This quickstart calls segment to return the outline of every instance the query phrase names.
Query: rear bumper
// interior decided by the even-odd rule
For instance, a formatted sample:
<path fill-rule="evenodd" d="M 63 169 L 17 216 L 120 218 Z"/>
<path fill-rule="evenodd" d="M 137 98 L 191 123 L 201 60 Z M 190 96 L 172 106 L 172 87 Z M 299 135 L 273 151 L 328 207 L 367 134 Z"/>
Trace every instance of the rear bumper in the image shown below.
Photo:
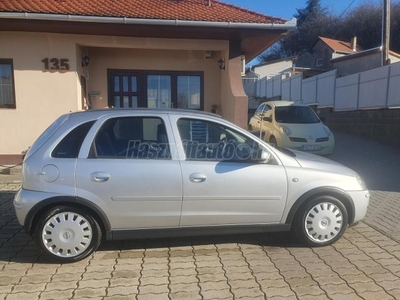
<path fill-rule="evenodd" d="M 23 189 L 21 188 L 15 196 L 13 203 L 17 218 L 20 225 L 26 226 L 26 219 L 28 214 L 35 205 L 44 200 L 52 197 L 59 196 L 59 194 L 51 193 L 40 192 Z"/>

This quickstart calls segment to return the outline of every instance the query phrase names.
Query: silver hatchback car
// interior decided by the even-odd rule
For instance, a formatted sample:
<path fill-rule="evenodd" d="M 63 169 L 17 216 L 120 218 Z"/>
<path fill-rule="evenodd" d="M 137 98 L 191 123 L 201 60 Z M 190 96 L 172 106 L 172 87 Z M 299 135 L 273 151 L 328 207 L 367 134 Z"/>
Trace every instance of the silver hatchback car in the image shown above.
<path fill-rule="evenodd" d="M 13 200 L 17 218 L 26 231 L 34 236 L 44 253 L 62 262 L 73 262 L 84 258 L 96 250 L 102 240 L 175 236 L 293 230 L 308 246 L 321 246 L 331 244 L 340 238 L 347 226 L 358 222 L 365 216 L 369 201 L 369 193 L 360 177 L 351 169 L 327 159 L 310 154 L 274 148 L 248 132 L 215 115 L 191 111 L 171 110 L 122 110 L 110 109 L 73 113 L 61 116 L 37 140 L 27 153 L 23 163 L 23 185 Z"/>

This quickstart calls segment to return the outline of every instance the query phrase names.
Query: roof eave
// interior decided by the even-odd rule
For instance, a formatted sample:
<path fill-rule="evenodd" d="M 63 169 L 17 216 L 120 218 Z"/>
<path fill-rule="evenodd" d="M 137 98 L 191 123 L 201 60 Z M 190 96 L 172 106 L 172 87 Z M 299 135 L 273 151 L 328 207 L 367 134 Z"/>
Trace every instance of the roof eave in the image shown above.
<path fill-rule="evenodd" d="M 133 24 L 163 26 L 161 25 L 176 26 L 210 27 L 221 28 L 232 28 L 255 29 L 263 29 L 290 30 L 295 29 L 297 22 L 296 18 L 282 24 L 272 23 L 248 23 L 226 22 L 200 21 L 179 20 L 151 19 L 132 18 L 122 17 L 112 17 L 92 16 L 53 14 L 18 12 L 0 12 L 0 18 L 5 19 L 43 20 L 70 22 L 108 23 L 119 24 Z"/>

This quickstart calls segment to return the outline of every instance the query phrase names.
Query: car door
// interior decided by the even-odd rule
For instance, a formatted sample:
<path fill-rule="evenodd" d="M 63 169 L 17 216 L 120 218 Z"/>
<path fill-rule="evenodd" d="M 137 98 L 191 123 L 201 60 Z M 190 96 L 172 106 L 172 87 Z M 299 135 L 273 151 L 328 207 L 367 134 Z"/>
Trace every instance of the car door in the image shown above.
<path fill-rule="evenodd" d="M 113 229 L 128 229 L 162 227 L 174 227 L 179 225 L 179 221 L 182 201 L 182 180 L 179 160 L 176 155 L 175 143 L 169 143 L 171 135 L 171 130 L 167 114 L 159 116 L 155 115 L 125 115 L 104 118 L 98 121 L 88 134 L 77 161 L 76 170 L 76 188 L 78 197 L 89 199 L 102 208 L 107 215 Z"/>
<path fill-rule="evenodd" d="M 257 109 L 254 115 L 251 119 L 250 122 L 250 126 L 252 130 L 256 131 L 261 129 L 261 121 L 260 116 L 263 110 L 264 110 L 265 104 L 261 104 Z"/>
<path fill-rule="evenodd" d="M 181 140 L 181 147 L 180 152 L 183 181 L 183 202 L 180 226 L 204 226 L 238 224 L 261 224 L 278 223 L 282 216 L 286 201 L 287 193 L 286 173 L 284 168 L 272 155 L 269 163 L 259 161 L 259 156 L 265 148 L 249 135 L 244 134 L 226 124 L 199 118 L 181 118 L 171 115 L 171 122 L 177 140 Z"/>
<path fill-rule="evenodd" d="M 263 139 L 267 142 L 269 142 L 271 135 L 273 135 L 273 130 L 274 132 L 273 125 L 273 110 L 271 106 L 267 104 L 266 104 L 263 109 L 263 110 L 260 115 L 260 127 L 262 131 L 262 136 L 264 137 Z"/>

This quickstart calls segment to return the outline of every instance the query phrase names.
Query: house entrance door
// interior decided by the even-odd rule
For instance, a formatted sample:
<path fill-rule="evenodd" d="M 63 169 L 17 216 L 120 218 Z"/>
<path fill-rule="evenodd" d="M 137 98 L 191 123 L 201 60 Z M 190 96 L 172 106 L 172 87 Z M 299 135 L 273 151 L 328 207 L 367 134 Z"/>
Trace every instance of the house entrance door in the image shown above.
<path fill-rule="evenodd" d="M 108 88 L 109 92 L 108 99 L 108 106 L 116 108 L 136 108 L 141 107 L 167 109 L 174 108 L 179 108 L 201 110 L 204 108 L 204 100 L 203 91 L 204 87 L 203 80 L 203 72 L 149 71 L 109 70 L 108 75 Z"/>

